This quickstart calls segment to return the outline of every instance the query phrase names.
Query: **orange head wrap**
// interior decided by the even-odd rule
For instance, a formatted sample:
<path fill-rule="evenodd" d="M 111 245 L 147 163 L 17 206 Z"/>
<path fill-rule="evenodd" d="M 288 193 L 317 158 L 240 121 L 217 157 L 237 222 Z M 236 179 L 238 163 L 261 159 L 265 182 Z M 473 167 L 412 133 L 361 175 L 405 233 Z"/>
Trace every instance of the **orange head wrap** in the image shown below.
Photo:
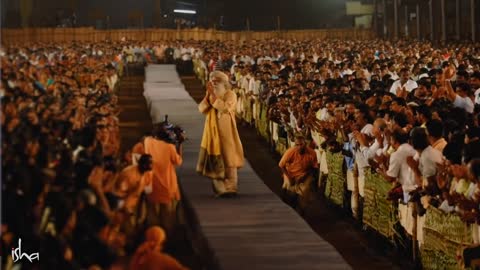
<path fill-rule="evenodd" d="M 153 226 L 146 230 L 145 237 L 145 241 L 137 249 L 132 259 L 131 264 L 131 269 L 141 269 L 141 267 L 145 262 L 147 257 L 153 252 L 160 252 L 163 244 L 166 239 L 165 231 L 161 227 L 157 226 Z"/>

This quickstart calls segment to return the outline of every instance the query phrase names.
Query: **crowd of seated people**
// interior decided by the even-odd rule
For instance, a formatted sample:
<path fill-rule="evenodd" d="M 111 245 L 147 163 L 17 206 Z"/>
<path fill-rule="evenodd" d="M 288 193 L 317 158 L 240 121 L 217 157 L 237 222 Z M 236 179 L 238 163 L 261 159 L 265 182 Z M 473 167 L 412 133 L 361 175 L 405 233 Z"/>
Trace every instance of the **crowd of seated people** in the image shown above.
<path fill-rule="evenodd" d="M 136 43 L 137 50 L 130 54 L 127 48 L 131 48 L 132 42 L 103 42 L 97 43 L 39 44 L 2 48 L 0 54 L 1 63 L 2 187 L 2 265 L 7 269 L 155 269 L 162 266 L 166 269 L 187 269 L 163 252 L 162 247 L 169 234 L 160 225 L 161 217 L 147 218 L 140 204 L 150 204 L 144 198 L 155 189 L 153 174 L 155 161 L 149 153 L 143 153 L 133 160 L 120 153 L 119 109 L 116 91 L 124 69 L 130 63 L 143 62 L 155 58 L 154 47 Z M 31 262 L 13 257 L 13 250 L 20 248 L 25 253 L 39 252 L 40 258 Z"/>

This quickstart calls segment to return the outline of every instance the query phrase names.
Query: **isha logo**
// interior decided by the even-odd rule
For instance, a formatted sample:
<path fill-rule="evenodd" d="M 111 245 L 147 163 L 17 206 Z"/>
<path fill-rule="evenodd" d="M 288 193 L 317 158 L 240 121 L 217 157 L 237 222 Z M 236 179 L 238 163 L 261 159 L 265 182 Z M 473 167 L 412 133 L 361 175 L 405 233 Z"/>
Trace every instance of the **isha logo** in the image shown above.
<path fill-rule="evenodd" d="M 39 262 L 39 253 L 34 253 L 30 254 L 30 255 L 26 253 L 22 253 L 21 246 L 21 239 L 19 239 L 19 244 L 17 248 L 12 248 L 12 253 L 11 251 L 13 261 L 14 263 L 24 258 L 24 257 L 28 259 L 31 263 L 34 260 L 38 260 Z"/>

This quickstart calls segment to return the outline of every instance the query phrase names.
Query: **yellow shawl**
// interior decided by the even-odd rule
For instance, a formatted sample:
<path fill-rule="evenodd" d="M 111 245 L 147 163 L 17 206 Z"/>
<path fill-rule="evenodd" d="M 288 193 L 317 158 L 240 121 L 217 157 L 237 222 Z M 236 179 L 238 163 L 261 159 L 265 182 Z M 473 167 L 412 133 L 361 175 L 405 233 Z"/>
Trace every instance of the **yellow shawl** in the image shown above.
<path fill-rule="evenodd" d="M 212 179 L 225 179 L 225 169 L 223 159 L 221 153 L 220 137 L 219 137 L 216 111 L 214 108 L 210 108 L 206 114 L 206 119 L 201 144 L 198 162 L 197 163 L 196 171 L 200 174 L 204 176 L 208 177 Z"/>

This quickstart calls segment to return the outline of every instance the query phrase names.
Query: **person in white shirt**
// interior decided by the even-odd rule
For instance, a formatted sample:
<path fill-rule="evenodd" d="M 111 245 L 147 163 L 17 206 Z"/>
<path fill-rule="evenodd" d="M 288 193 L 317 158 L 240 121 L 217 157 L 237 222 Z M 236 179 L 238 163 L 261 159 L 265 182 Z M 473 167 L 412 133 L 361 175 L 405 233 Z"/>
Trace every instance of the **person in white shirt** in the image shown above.
<path fill-rule="evenodd" d="M 440 151 L 433 148 L 430 144 L 428 140 L 427 134 L 425 128 L 417 127 L 412 130 L 411 134 L 412 144 L 414 148 L 417 152 L 414 157 L 407 157 L 407 162 L 412 171 L 412 172 L 417 184 L 425 188 L 428 186 L 432 187 L 436 185 L 437 164 L 443 163 L 443 155 Z"/>
<path fill-rule="evenodd" d="M 245 91 L 248 91 L 249 87 L 249 83 L 251 76 L 249 76 L 250 71 L 246 68 L 244 68 L 241 72 L 242 78 L 241 76 L 240 83 L 240 88 Z"/>
<path fill-rule="evenodd" d="M 192 59 L 192 54 L 191 56 L 190 52 L 186 52 L 186 53 L 181 55 L 183 56 L 181 57 L 183 61 L 191 61 Z"/>
<path fill-rule="evenodd" d="M 255 76 L 254 78 L 253 73 L 250 69 L 247 76 L 248 80 L 248 89 L 247 87 L 246 92 L 250 95 L 251 95 L 255 94 L 256 90 L 255 87 L 256 89 Z M 257 92 L 258 94 L 258 91 Z"/>
<path fill-rule="evenodd" d="M 350 68 L 353 68 L 353 64 L 350 63 L 344 67 L 346 68 L 341 72 L 342 76 L 348 75 L 352 75 L 354 71 Z"/>
<path fill-rule="evenodd" d="M 399 77 L 396 72 L 395 69 L 395 64 L 393 63 L 389 63 L 388 66 L 388 73 L 391 77 L 392 80 L 398 80 L 399 78 Z"/>
<path fill-rule="evenodd" d="M 362 213 L 363 205 L 364 192 L 365 180 L 365 171 L 369 166 L 368 160 L 365 157 L 362 152 L 361 145 L 361 141 L 367 146 L 370 142 L 372 137 L 373 125 L 371 124 L 373 120 L 370 116 L 369 111 L 369 107 L 360 105 L 355 114 L 356 124 L 360 129 L 353 132 L 353 137 L 355 138 L 352 142 L 352 147 L 354 151 L 355 162 L 358 172 L 357 185 L 358 189 L 352 192 L 352 196 L 358 197 L 359 204 L 358 205 L 358 214 L 357 218 L 361 220 L 363 216 L 363 211 Z"/>
<path fill-rule="evenodd" d="M 407 158 L 415 156 L 416 152 L 414 148 L 408 143 L 409 136 L 406 132 L 400 129 L 397 129 L 393 132 L 390 145 L 391 145 L 395 151 L 390 157 L 388 171 L 382 170 L 377 171 L 388 181 L 393 182 L 397 181 L 402 187 L 403 193 L 403 202 L 405 203 L 410 200 L 410 195 L 409 193 L 417 188 L 417 185 L 414 178 L 411 177 L 410 167 L 407 162 Z"/>
<path fill-rule="evenodd" d="M 360 150 L 367 161 L 372 159 L 383 152 L 383 151 L 388 145 L 388 143 L 384 136 L 384 132 L 387 127 L 386 121 L 382 118 L 377 118 L 373 124 L 372 133 L 373 137 L 375 138 L 372 144 L 369 146 L 362 136 L 359 141 L 360 145 Z"/>
<path fill-rule="evenodd" d="M 454 91 L 452 86 L 449 80 L 447 80 L 446 83 L 446 90 L 447 98 L 451 101 L 453 102 L 454 107 L 463 108 L 466 112 L 470 113 L 474 113 L 474 104 L 471 97 L 471 88 L 469 84 L 465 83 L 461 83 L 457 85 L 456 86 L 456 91 Z"/>
<path fill-rule="evenodd" d="M 175 49 L 174 47 L 174 52 L 173 56 L 175 60 L 177 60 L 181 58 L 182 54 L 181 55 L 181 51 L 177 46 Z"/>
<path fill-rule="evenodd" d="M 240 59 L 240 61 L 243 62 L 247 64 L 250 63 L 252 65 L 256 64 L 255 63 L 255 62 L 250 56 L 246 55 L 242 56 Z"/>
<path fill-rule="evenodd" d="M 390 92 L 396 95 L 400 95 L 402 93 L 399 93 L 405 91 L 409 93 L 418 87 L 418 84 L 414 81 L 410 79 L 410 73 L 408 69 L 404 68 L 400 71 L 400 79 L 394 82 L 390 89 Z"/>
<path fill-rule="evenodd" d="M 317 119 L 321 120 L 322 121 L 330 121 L 334 119 L 335 104 L 333 100 L 331 99 L 327 99 L 325 102 L 325 107 L 316 112 Z"/>
<path fill-rule="evenodd" d="M 261 56 L 257 58 L 256 64 L 258 65 L 262 65 L 265 60 L 265 57 Z"/>
<path fill-rule="evenodd" d="M 234 63 L 232 65 L 230 69 L 230 73 L 233 74 L 235 74 L 235 67 L 239 66 L 240 64 L 240 58 L 239 56 L 235 56 L 233 59 Z"/>
<path fill-rule="evenodd" d="M 475 96 L 475 101 L 474 99 L 475 104 L 480 104 L 480 71 L 476 71 L 478 72 L 474 72 L 470 77 L 470 84 L 474 90 L 475 89 L 476 89 L 474 94 Z"/>
<path fill-rule="evenodd" d="M 181 46 L 180 50 L 180 54 L 181 56 L 185 55 L 188 51 L 189 50 L 185 47 Z"/>
<path fill-rule="evenodd" d="M 116 85 L 118 81 L 118 77 L 117 73 L 113 70 L 109 70 L 106 75 L 106 79 L 105 77 L 108 86 L 110 90 L 114 90 L 115 86 Z"/>

